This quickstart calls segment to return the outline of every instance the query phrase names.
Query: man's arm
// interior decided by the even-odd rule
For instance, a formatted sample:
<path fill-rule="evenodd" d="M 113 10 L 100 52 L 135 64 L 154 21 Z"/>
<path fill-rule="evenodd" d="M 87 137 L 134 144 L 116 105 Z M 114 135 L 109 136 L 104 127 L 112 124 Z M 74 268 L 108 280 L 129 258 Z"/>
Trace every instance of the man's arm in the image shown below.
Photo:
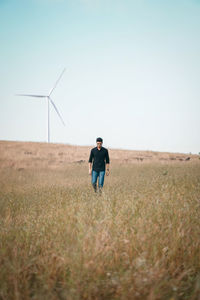
<path fill-rule="evenodd" d="M 109 157 L 108 151 L 107 149 L 106 158 L 106 174 L 108 177 L 109 173 L 110 160 Z"/>
<path fill-rule="evenodd" d="M 92 171 L 92 163 L 89 162 L 89 175 L 91 175 Z"/>
<path fill-rule="evenodd" d="M 109 164 L 106 164 L 106 174 L 108 177 L 109 173 Z"/>
<path fill-rule="evenodd" d="M 93 153 L 91 149 L 89 160 L 88 159 L 89 165 L 89 175 L 91 175 L 92 171 L 92 165 Z"/>

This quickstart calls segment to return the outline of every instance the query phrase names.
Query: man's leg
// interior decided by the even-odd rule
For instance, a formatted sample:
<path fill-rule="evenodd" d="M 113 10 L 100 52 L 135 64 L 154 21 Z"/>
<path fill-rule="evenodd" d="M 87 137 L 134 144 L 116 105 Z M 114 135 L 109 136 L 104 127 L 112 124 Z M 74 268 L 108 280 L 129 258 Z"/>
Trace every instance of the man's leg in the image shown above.
<path fill-rule="evenodd" d="M 94 189 L 95 193 L 97 190 L 97 182 L 98 172 L 97 172 L 93 170 L 92 171 L 92 185 Z"/>
<path fill-rule="evenodd" d="M 105 171 L 100 171 L 99 174 L 99 180 L 98 184 L 99 188 L 99 192 L 101 192 L 103 187 L 105 174 Z"/>

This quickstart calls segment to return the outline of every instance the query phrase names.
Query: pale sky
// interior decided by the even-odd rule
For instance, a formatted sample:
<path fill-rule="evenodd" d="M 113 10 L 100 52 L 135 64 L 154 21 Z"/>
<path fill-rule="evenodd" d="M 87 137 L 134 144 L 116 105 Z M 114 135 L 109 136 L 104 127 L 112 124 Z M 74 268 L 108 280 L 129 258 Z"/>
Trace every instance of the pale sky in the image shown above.
<path fill-rule="evenodd" d="M 0 140 L 31 141 L 47 141 L 47 105 L 46 100 L 14 96 L 18 93 L 46 94 L 51 89 L 64 67 L 68 67 L 52 96 L 66 124 L 65 128 L 52 107 L 50 113 L 51 133 L 51 143 L 66 143 L 78 145 L 94 145 L 97 136 L 103 137 L 105 147 L 114 148 L 192 153 L 200 153 L 200 0 L 170 0 L 166 1 L 150 0 L 70 0 L 0 0 L 0 108 Z"/>

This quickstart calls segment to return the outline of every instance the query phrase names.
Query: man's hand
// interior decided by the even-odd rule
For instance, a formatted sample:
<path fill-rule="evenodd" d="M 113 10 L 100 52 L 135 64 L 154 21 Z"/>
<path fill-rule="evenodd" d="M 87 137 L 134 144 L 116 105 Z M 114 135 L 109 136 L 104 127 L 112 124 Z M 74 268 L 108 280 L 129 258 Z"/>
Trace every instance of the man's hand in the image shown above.
<path fill-rule="evenodd" d="M 109 176 L 109 163 L 107 163 L 106 166 L 106 176 Z"/>
<path fill-rule="evenodd" d="M 89 162 L 89 173 L 87 174 L 92 175 L 92 164 L 93 163 Z"/>

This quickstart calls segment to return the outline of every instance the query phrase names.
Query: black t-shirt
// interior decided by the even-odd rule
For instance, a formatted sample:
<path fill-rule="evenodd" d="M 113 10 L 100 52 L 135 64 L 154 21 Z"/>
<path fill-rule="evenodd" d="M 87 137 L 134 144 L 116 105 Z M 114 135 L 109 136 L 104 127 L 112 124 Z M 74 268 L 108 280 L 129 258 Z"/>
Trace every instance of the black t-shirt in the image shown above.
<path fill-rule="evenodd" d="M 105 161 L 107 165 L 110 162 L 109 157 L 108 150 L 106 148 L 102 147 L 101 148 L 99 151 L 97 147 L 96 147 L 92 149 L 91 150 L 89 160 L 88 162 L 92 163 L 93 160 L 93 163 L 92 170 L 97 171 L 105 171 Z"/>

